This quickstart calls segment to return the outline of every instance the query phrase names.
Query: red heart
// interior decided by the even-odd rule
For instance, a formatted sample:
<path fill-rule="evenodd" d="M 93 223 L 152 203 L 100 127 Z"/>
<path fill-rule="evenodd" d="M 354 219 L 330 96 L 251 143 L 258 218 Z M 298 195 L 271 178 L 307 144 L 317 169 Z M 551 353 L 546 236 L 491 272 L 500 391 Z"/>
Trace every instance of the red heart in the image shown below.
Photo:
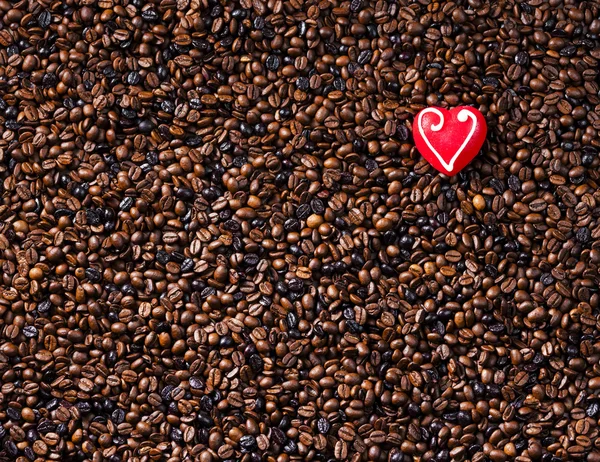
<path fill-rule="evenodd" d="M 425 108 L 418 113 L 413 124 L 413 136 L 417 149 L 421 154 L 435 169 L 449 176 L 455 175 L 467 165 L 477 154 L 484 143 L 487 131 L 486 121 L 479 110 L 467 106 L 461 106 L 448 110 L 436 107 Z"/>

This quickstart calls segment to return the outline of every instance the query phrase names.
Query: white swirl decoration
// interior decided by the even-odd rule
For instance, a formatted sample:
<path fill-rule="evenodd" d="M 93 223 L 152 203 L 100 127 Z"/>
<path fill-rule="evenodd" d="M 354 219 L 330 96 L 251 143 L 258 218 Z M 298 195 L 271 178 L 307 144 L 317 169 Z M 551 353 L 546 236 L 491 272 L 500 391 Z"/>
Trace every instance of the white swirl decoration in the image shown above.
<path fill-rule="evenodd" d="M 477 120 L 475 115 L 467 109 L 460 110 L 457 116 L 458 121 L 465 122 L 470 118 L 473 122 L 472 126 L 463 143 L 452 157 L 449 163 L 446 162 L 435 148 L 434 148 L 424 132 L 422 122 L 423 116 L 428 113 L 432 113 L 438 116 L 440 120 L 438 124 L 432 124 L 430 127 L 431 131 L 436 132 L 441 130 L 445 122 L 444 115 L 438 108 L 426 108 L 419 113 L 417 122 L 417 126 L 420 134 L 426 144 L 440 162 L 443 167 L 450 173 L 453 170 L 455 162 L 471 139 L 477 127 Z"/>

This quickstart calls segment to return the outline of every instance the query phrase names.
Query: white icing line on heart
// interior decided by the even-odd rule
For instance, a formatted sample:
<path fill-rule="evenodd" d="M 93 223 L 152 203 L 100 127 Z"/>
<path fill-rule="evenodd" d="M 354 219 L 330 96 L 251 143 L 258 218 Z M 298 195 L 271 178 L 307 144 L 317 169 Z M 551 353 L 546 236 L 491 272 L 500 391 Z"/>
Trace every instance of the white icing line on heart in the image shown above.
<path fill-rule="evenodd" d="M 422 123 L 422 119 L 425 114 L 430 112 L 436 114 L 440 119 L 439 124 L 432 124 L 430 128 L 432 131 L 436 132 L 441 130 L 445 122 L 443 113 L 436 108 L 426 108 L 419 113 L 417 122 L 417 126 L 422 138 L 433 153 L 447 171 L 451 172 L 457 159 L 472 137 L 477 126 L 477 120 L 475 115 L 467 109 L 463 109 L 458 113 L 457 118 L 460 122 L 465 122 L 470 118 L 472 119 L 473 123 L 469 133 L 462 144 L 451 159 L 449 163 L 446 162 L 432 145 L 423 131 Z"/>

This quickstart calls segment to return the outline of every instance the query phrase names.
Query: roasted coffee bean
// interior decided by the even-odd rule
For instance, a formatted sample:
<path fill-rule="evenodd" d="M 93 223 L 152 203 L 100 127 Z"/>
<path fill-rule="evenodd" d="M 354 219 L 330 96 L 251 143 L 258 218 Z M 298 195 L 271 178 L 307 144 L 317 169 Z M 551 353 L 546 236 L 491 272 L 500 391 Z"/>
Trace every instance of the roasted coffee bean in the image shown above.
<path fill-rule="evenodd" d="M 28 338 L 34 338 L 37 336 L 38 332 L 37 328 L 34 326 L 25 326 L 23 329 L 23 334 Z"/>
<path fill-rule="evenodd" d="M 275 55 L 268 55 L 270 56 L 266 59 L 265 64 L 268 70 L 272 71 L 276 71 L 280 66 L 280 60 L 279 56 Z"/>
<path fill-rule="evenodd" d="M 189 380 L 190 387 L 193 389 L 200 389 L 204 387 L 203 381 L 198 377 L 194 376 L 191 376 Z"/>
<path fill-rule="evenodd" d="M 317 424 L 318 432 L 322 434 L 327 434 L 331 428 L 330 425 L 329 421 L 325 418 L 320 418 L 317 422 Z"/>

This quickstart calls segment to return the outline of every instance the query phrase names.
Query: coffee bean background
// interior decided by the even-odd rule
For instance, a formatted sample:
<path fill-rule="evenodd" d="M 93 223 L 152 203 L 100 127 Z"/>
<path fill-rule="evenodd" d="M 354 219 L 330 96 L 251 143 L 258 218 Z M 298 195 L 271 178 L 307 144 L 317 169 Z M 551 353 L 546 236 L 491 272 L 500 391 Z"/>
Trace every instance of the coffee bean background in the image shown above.
<path fill-rule="evenodd" d="M 600 461 L 600 309 L 599 304 L 600 224 L 600 95 L 600 6 L 597 1 L 259 0 L 190 0 L 0 1 L 0 461 L 239 461 L 540 462 Z M 425 106 L 473 105 L 486 116 L 490 133 L 480 155 L 455 178 L 440 176 L 417 154 L 411 136 L 413 116 Z"/>

